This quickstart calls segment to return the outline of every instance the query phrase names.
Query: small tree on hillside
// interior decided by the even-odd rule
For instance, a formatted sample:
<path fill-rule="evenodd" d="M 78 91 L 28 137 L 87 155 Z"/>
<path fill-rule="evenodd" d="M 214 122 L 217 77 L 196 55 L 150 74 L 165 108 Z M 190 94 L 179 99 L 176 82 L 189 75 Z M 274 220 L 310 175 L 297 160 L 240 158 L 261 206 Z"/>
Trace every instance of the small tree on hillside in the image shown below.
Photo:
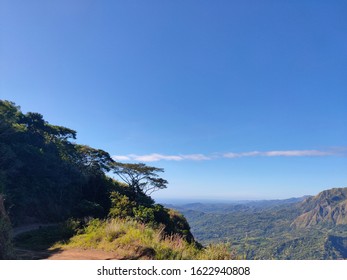
<path fill-rule="evenodd" d="M 163 168 L 159 168 L 148 166 L 144 163 L 134 164 L 114 162 L 112 169 L 115 174 L 119 176 L 120 179 L 126 183 L 135 196 L 135 200 L 137 201 L 145 196 L 149 197 L 152 193 L 158 190 L 163 189 L 167 187 L 168 181 L 164 179 L 159 177 L 158 172 L 164 172 Z"/>

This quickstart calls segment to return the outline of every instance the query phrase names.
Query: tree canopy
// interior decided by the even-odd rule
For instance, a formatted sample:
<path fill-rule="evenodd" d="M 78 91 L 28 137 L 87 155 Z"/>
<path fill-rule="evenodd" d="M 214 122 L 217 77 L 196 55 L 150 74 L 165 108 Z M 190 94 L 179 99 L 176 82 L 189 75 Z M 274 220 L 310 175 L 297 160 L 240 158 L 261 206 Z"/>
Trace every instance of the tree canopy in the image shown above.
<path fill-rule="evenodd" d="M 106 177 L 104 171 L 108 170 L 106 161 L 113 161 L 107 152 L 84 145 L 79 145 L 70 141 L 76 139 L 76 131 L 62 126 L 52 125 L 45 121 L 41 114 L 29 112 L 25 114 L 12 102 L 0 100 L 0 192 L 4 194 L 6 207 L 13 223 L 24 223 L 37 220 L 44 221 L 63 219 L 80 212 L 79 206 L 82 201 L 88 201 L 90 205 L 95 205 L 104 209 L 105 215 L 110 207 L 109 190 L 112 185 L 110 179 Z"/>
<path fill-rule="evenodd" d="M 135 193 L 140 194 L 151 195 L 155 191 L 166 188 L 168 183 L 168 181 L 162 178 L 157 173 L 165 171 L 161 168 L 149 166 L 143 163 L 136 164 L 115 162 L 112 165 L 112 171 L 116 174 L 131 188 L 132 188 Z"/>

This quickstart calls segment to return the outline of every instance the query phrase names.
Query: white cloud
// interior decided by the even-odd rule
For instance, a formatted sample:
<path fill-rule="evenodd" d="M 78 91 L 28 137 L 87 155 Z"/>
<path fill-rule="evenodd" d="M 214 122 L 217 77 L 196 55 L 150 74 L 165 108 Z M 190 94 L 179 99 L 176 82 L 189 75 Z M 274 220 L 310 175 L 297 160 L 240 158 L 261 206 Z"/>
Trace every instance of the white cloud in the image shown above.
<path fill-rule="evenodd" d="M 181 155 L 182 159 L 189 160 L 200 161 L 205 160 L 209 160 L 212 158 L 202 154 L 191 154 L 189 155 Z"/>
<path fill-rule="evenodd" d="M 113 159 L 117 161 L 124 161 L 131 160 L 131 158 L 127 156 L 117 155 L 111 157 L 113 158 Z"/>
<path fill-rule="evenodd" d="M 227 153 L 223 154 L 223 156 L 221 157 L 227 158 L 231 158 L 248 157 L 257 156 L 261 155 L 261 152 L 256 151 L 252 151 L 252 152 L 233 153 Z"/>
<path fill-rule="evenodd" d="M 174 161 L 191 160 L 196 161 L 209 160 L 210 158 L 202 154 L 197 154 L 177 155 L 166 155 L 155 153 L 151 154 L 145 155 L 138 155 L 132 154 L 124 156 L 117 155 L 112 157 L 115 160 L 124 161 L 128 160 L 146 162 L 154 162 L 162 160 L 170 161 Z"/>
<path fill-rule="evenodd" d="M 227 158 L 231 159 L 245 157 L 310 157 L 338 155 L 341 153 L 331 151 L 309 150 L 276 150 L 272 151 L 255 151 L 235 153 L 231 152 L 218 155 L 191 154 L 181 155 L 183 154 L 175 155 L 169 155 L 154 153 L 146 155 L 138 155 L 134 154 L 124 155 L 116 155 L 112 158 L 117 161 L 129 161 L 150 162 L 154 162 L 163 160 L 168 161 L 181 161 L 185 160 L 198 161 L 202 161 L 221 158 Z"/>
<path fill-rule="evenodd" d="M 335 153 L 326 151 L 312 150 L 284 150 L 280 151 L 277 150 L 273 151 L 267 151 L 263 152 L 257 151 L 248 152 L 236 153 L 227 153 L 223 155 L 223 157 L 228 158 L 249 157 L 261 156 L 266 157 L 292 157 L 313 156 L 327 156 L 337 154 Z"/>
<path fill-rule="evenodd" d="M 222 157 L 227 158 L 236 158 L 240 157 L 240 154 L 236 153 L 233 153 L 229 152 L 231 153 L 226 153 L 222 155 Z"/>
<path fill-rule="evenodd" d="M 322 156 L 333 155 L 331 154 L 333 153 L 329 152 L 314 150 L 291 150 L 287 151 L 273 151 L 265 152 L 264 155 L 267 156 L 287 156 L 291 157 L 300 156 Z"/>
<path fill-rule="evenodd" d="M 146 155 L 140 156 L 136 155 L 132 155 L 133 159 L 137 161 L 152 162 L 153 162 L 161 160 L 178 161 L 182 160 L 182 158 L 181 156 L 171 155 L 164 155 L 155 153 L 153 154 Z"/>

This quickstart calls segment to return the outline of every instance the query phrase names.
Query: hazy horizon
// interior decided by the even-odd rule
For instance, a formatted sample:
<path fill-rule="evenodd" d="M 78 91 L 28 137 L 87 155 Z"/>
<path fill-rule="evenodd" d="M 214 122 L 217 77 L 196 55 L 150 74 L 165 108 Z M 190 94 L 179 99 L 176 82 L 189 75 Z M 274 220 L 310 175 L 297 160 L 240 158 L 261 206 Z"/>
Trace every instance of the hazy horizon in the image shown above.
<path fill-rule="evenodd" d="M 238 200 L 216 199 L 191 199 L 187 198 L 179 199 L 180 198 L 174 199 L 160 199 L 156 200 L 157 203 L 162 204 L 182 205 L 194 203 L 211 204 L 236 204 L 241 203 L 239 204 L 250 202 L 272 201 L 279 200 L 294 199 L 294 197 L 290 198 L 280 199 L 242 199 Z"/>
<path fill-rule="evenodd" d="M 172 204 L 178 204 L 201 203 L 219 203 L 223 204 L 234 203 L 255 202 L 266 201 L 273 201 L 280 200 L 297 199 L 302 198 L 308 196 L 314 196 L 318 194 L 319 193 L 314 193 L 316 194 L 308 194 L 299 196 L 285 197 L 253 197 L 255 198 L 247 197 L 243 197 L 217 198 L 219 197 L 213 198 L 202 198 L 195 198 L 183 197 L 169 198 L 161 197 L 157 199 L 156 199 L 154 195 L 154 198 L 157 203 Z"/>

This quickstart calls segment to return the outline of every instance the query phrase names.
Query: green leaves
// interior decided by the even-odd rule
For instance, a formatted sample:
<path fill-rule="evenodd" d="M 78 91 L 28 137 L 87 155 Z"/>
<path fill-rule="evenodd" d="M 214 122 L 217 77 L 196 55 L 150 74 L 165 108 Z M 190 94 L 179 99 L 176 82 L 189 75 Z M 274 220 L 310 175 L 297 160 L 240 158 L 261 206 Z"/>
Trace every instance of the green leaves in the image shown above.
<path fill-rule="evenodd" d="M 109 212 L 108 216 L 112 218 L 122 218 L 133 217 L 134 215 L 133 210 L 136 206 L 135 202 L 130 200 L 128 196 L 120 194 L 121 193 L 116 192 L 112 192 L 110 196 L 111 200 L 111 208 Z"/>
<path fill-rule="evenodd" d="M 100 149 L 95 149 L 90 147 L 86 145 L 81 145 L 75 144 L 74 147 L 77 154 L 77 159 L 76 157 L 77 162 L 83 165 L 91 170 L 98 171 L 104 171 L 108 172 L 114 162 L 113 160 L 108 153 Z"/>
<path fill-rule="evenodd" d="M 143 193 L 149 195 L 155 191 L 166 188 L 168 183 L 168 181 L 164 179 L 159 177 L 158 173 L 165 171 L 161 168 L 149 166 L 143 163 L 135 164 L 114 162 L 111 169 L 116 174 L 126 183 L 133 189 L 135 193 Z"/>

